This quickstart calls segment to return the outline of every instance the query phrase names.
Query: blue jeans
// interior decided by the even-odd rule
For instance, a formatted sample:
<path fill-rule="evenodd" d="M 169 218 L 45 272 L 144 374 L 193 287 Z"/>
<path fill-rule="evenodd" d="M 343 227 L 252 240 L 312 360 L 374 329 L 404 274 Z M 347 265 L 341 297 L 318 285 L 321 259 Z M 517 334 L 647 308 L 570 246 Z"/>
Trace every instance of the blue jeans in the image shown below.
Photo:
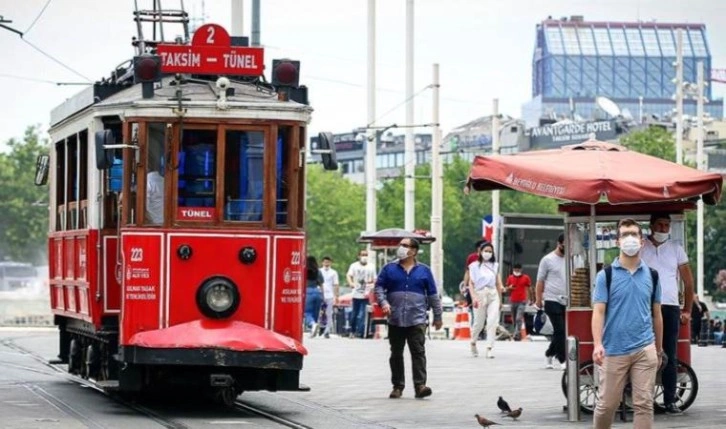
<path fill-rule="evenodd" d="M 365 320 L 366 312 L 367 311 L 368 299 L 364 298 L 353 298 L 352 301 L 351 329 L 351 333 L 357 336 L 362 337 L 364 336 Z"/>
<path fill-rule="evenodd" d="M 318 287 L 308 287 L 306 291 L 305 311 L 304 315 L 305 319 L 305 326 L 308 327 L 312 326 L 313 323 L 317 323 L 318 318 L 323 298 L 322 294 Z"/>
<path fill-rule="evenodd" d="M 715 332 L 713 333 L 714 337 L 714 344 L 718 345 L 722 345 L 723 335 L 724 337 L 724 332 Z"/>
<path fill-rule="evenodd" d="M 677 381 L 677 348 L 680 325 L 680 307 L 673 305 L 662 305 L 663 331 L 663 350 L 668 357 L 668 361 L 665 367 L 662 371 L 662 379 L 664 404 L 667 405 L 675 402 L 676 387 Z"/>

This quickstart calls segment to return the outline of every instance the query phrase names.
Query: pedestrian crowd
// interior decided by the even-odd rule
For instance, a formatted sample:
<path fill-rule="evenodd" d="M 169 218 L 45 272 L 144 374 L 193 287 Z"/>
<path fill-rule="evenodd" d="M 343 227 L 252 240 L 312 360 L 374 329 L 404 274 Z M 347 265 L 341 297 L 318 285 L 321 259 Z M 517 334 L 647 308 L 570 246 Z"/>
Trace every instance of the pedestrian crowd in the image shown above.
<path fill-rule="evenodd" d="M 654 389 L 658 371 L 664 391 L 662 399 L 666 413 L 681 414 L 676 390 L 678 361 L 677 350 L 680 325 L 691 323 L 694 342 L 722 344 L 725 324 L 717 317 L 711 319 L 707 308 L 693 292 L 694 281 L 687 256 L 681 245 L 671 239 L 669 213 L 654 213 L 650 219 L 650 234 L 645 235 L 638 221 L 627 218 L 618 221 L 615 242 L 620 251 L 617 257 L 597 273 L 592 296 L 592 317 L 593 359 L 599 373 L 599 384 L 593 422 L 595 428 L 610 428 L 626 384 L 630 385 L 635 428 L 652 428 Z M 437 287 L 430 268 L 417 260 L 420 243 L 411 237 L 399 241 L 395 260 L 385 265 L 376 273 L 365 250 L 360 250 L 357 260 L 350 265 L 345 275 L 346 283 L 351 289 L 350 337 L 363 337 L 369 304 L 377 304 L 388 321 L 388 340 L 390 344 L 391 398 L 400 398 L 405 388 L 403 351 L 407 344 L 411 355 L 414 396 L 421 399 L 434 393 L 427 384 L 425 342 L 428 325 L 440 330 L 442 323 L 441 291 Z M 521 339 L 529 329 L 524 309 L 531 304 L 545 316 L 552 328 L 549 346 L 545 352 L 545 368 L 566 369 L 565 320 L 569 297 L 566 272 L 566 236 L 561 233 L 554 249 L 540 260 L 534 285 L 519 263 L 514 261 L 504 283 L 501 264 L 496 260 L 493 243 L 482 240 L 476 243 L 474 252 L 468 256 L 460 289 L 472 314 L 470 352 L 473 357 L 479 357 L 478 341 L 483 337 L 485 344 L 485 358 L 495 358 L 495 341 L 500 335 L 503 303 L 505 294 L 509 294 L 512 339 Z M 318 270 L 314 258 L 309 259 L 305 321 L 315 337 L 320 315 L 326 322 L 323 335 L 329 337 L 332 314 L 328 309 L 339 301 L 338 273 L 332 268 L 332 258 L 324 257 L 322 271 Z M 683 283 L 683 307 L 679 300 L 680 283 Z"/>

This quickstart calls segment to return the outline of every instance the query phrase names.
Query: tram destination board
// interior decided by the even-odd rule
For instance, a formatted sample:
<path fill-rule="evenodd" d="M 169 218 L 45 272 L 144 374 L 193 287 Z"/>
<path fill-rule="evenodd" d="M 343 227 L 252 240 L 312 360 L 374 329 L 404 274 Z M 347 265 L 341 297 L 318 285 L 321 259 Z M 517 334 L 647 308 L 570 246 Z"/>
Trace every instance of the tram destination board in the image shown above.
<path fill-rule="evenodd" d="M 166 73 L 181 73 L 262 76 L 264 65 L 264 49 L 255 47 L 231 46 L 231 38 L 224 28 L 215 24 L 206 24 L 198 29 L 194 34 L 191 45 L 169 44 L 158 44 L 157 53 L 161 59 L 161 72 Z"/>

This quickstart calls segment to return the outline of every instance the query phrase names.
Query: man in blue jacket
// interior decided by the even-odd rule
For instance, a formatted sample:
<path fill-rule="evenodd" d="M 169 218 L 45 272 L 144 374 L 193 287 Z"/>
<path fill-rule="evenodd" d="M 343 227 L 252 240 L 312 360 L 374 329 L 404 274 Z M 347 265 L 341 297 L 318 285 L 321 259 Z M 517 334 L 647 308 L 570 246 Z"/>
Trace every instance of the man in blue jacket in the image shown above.
<path fill-rule="evenodd" d="M 389 362 L 392 374 L 391 379 L 393 389 L 389 397 L 393 399 L 400 398 L 405 385 L 403 350 L 407 342 L 411 354 L 415 397 L 424 398 L 431 395 L 432 391 L 426 384 L 427 375 L 426 370 L 425 337 L 427 322 L 427 309 L 432 308 L 434 320 L 433 325 L 438 331 L 442 325 L 442 305 L 430 267 L 418 262 L 416 258 L 420 244 L 416 239 L 403 238 L 400 242 L 397 251 L 398 259 L 384 266 L 378 275 L 375 287 L 376 300 L 388 318 L 388 335 L 391 351 Z"/>

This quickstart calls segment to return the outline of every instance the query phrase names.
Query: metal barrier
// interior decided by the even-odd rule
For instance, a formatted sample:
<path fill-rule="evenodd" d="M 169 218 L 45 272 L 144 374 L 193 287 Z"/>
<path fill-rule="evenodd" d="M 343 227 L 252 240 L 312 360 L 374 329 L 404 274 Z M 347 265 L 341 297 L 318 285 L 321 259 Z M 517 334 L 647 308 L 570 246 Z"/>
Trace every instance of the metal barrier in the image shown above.
<path fill-rule="evenodd" d="M 0 292 L 0 326 L 6 326 L 17 327 L 26 326 L 30 327 L 47 326 L 53 326 L 53 316 L 50 310 L 49 295 L 44 295 L 10 292 Z"/>
<path fill-rule="evenodd" d="M 579 358 L 579 340 L 573 336 L 568 336 L 566 341 L 567 359 L 567 403 L 568 421 L 572 422 L 576 422 L 580 420 L 580 401 Z"/>

